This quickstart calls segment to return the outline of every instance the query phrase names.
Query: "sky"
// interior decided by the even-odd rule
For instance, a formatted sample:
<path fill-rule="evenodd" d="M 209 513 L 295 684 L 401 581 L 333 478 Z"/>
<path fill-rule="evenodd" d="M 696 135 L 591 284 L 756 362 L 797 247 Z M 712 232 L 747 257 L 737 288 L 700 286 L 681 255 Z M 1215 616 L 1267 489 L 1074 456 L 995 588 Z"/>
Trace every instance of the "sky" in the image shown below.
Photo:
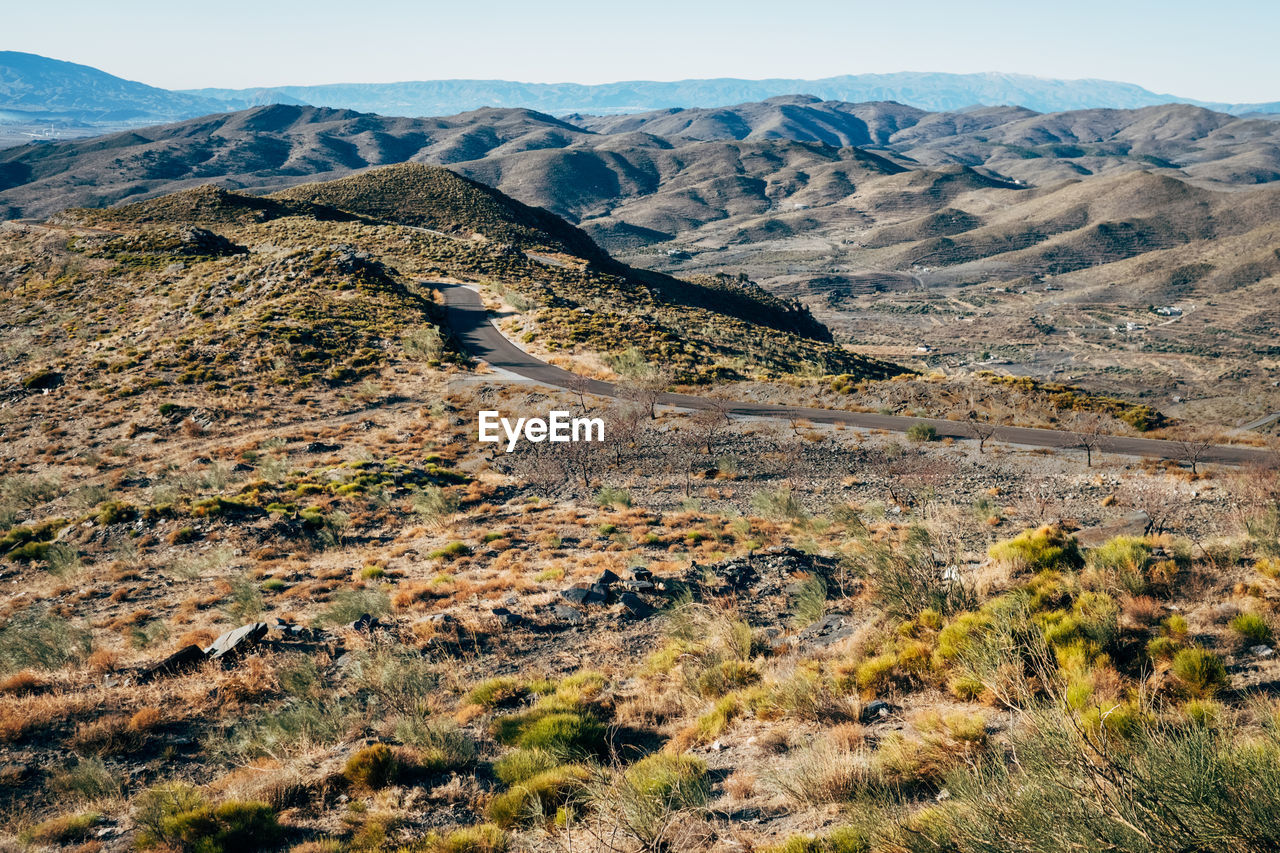
<path fill-rule="evenodd" d="M 590 83 L 718 77 L 818 77 L 893 71 L 1010 72 L 1069 79 L 1098 78 L 1136 83 L 1160 94 L 1234 103 L 1280 100 L 1280 1 L 1242 0 L 1135 2 L 1131 0 L 1010 1 L 772 0 L 768 2 L 524 0 L 356 0 L 224 0 L 215 4 L 182 4 L 167 0 L 74 0 L 21 3 L 2 0 L 0 47 L 91 65 L 118 76 L 166 88 L 245 87 L 467 78 Z"/>

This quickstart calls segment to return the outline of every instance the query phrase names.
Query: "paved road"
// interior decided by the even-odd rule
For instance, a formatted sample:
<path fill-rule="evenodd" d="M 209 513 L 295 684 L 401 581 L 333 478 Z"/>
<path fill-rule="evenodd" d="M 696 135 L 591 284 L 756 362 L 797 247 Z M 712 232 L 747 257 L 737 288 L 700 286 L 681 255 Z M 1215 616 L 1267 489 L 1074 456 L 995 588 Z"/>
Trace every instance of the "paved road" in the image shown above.
<path fill-rule="evenodd" d="M 460 285 L 430 281 L 424 283 L 441 293 L 449 327 L 465 349 L 492 366 L 544 384 L 564 388 L 582 387 L 585 392 L 610 397 L 620 397 L 619 387 L 611 383 L 584 378 L 534 358 L 514 345 L 492 324 L 476 291 Z M 904 432 L 921 421 L 935 427 L 938 436 L 972 440 L 974 436 L 963 422 L 926 418 L 914 418 L 847 411 L 714 400 L 700 397 L 666 393 L 657 398 L 660 404 L 698 410 L 721 408 L 730 415 L 808 420 L 815 423 L 842 424 L 862 428 Z M 1114 436 L 1105 438 L 1096 451 L 1177 460 L 1185 458 L 1187 452 L 1174 441 Z M 1070 432 L 1016 427 L 998 427 L 991 439 L 1008 443 L 1079 451 L 1078 441 Z M 1274 458 L 1270 452 L 1255 448 L 1217 445 L 1200 455 L 1199 462 L 1238 465 L 1266 463 Z"/>

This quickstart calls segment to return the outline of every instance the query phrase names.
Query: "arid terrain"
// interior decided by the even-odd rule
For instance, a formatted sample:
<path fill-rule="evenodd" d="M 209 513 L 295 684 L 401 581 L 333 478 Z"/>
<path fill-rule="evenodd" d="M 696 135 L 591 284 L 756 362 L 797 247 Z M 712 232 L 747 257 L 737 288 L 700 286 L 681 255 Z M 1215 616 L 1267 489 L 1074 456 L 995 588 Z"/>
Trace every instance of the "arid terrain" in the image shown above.
<path fill-rule="evenodd" d="M 857 264 L 909 274 L 830 287 L 780 271 L 783 238 L 726 242 L 738 265 L 706 262 L 716 238 L 691 226 L 684 259 L 635 246 L 615 259 L 584 229 L 442 168 L 413 163 L 310 183 L 305 167 L 269 196 L 194 186 L 121 206 L 48 211 L 0 229 L 0 585 L 0 844 L 6 849 L 484 853 L 509 850 L 848 852 L 1275 849 L 1280 840 L 1280 665 L 1274 651 L 1280 576 L 1280 459 L 1274 437 L 1229 429 L 1242 409 L 1272 405 L 1275 278 L 1271 188 L 1209 187 L 1167 174 L 1127 169 L 1050 189 L 1017 187 L 968 167 L 899 166 L 884 155 L 788 142 L 861 170 L 843 208 L 894 211 L 858 222 Z M 519 381 L 474 360 L 451 334 L 433 282 L 475 286 L 502 332 L 534 356 L 621 387 L 616 400 Z M 968 424 L 972 439 L 941 439 L 923 423 L 896 434 L 656 406 L 662 391 L 943 419 Z M 605 441 L 503 448 L 475 441 L 480 409 L 533 417 L 558 409 L 605 421 Z M 1197 396 L 1233 381 L 1257 394 L 1236 406 L 1177 406 L 1145 344 L 1172 340 L 1217 351 L 1176 353 Z M 995 369 L 1056 347 L 1098 368 L 1077 386 L 1058 369 L 1010 377 Z M 1061 429 L 1077 440 L 1067 453 L 990 441 L 997 423 Z M 1182 442 L 1185 457 L 1154 462 L 1110 453 L 1107 436 L 1142 434 Z M 1257 447 L 1262 464 L 1231 469 L 1202 463 L 1209 441 Z M 1133 227 L 1151 245 L 1104 239 L 1136 203 L 1173 212 Z M 1070 323 L 1134 319 L 1149 328 L 1085 338 Z M 966 281 L 977 245 L 999 285 Z M 1127 282 L 1121 306 L 1097 307 L 1110 277 Z M 262 123 L 287 114 L 271 107 L 235 119 Z M 1041 323 L 1017 336 L 1024 313 Z"/>

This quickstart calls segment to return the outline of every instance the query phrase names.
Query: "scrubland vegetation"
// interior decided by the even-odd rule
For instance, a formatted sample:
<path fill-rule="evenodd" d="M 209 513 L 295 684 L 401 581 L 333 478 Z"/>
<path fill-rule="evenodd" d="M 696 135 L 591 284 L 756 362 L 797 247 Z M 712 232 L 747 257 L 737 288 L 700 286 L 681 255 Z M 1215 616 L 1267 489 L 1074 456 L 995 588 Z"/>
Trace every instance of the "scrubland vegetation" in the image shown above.
<path fill-rule="evenodd" d="M 452 347 L 422 276 L 481 280 L 495 299 L 576 299 L 620 273 L 554 267 L 522 279 L 524 254 L 332 214 L 223 221 L 224 242 L 128 220 L 129 210 L 93 221 L 117 232 L 19 230 L 0 241 L 6 268 L 28 264 L 5 292 L 0 531 L 0 828 L 16 849 L 385 851 L 628 850 L 884 851 L 1269 850 L 1280 844 L 1280 664 L 1272 650 L 1280 572 L 1280 466 L 1246 469 L 1033 451 L 919 433 L 910 437 L 660 410 L 641 394 L 622 402 L 493 381 Z M 581 408 L 606 419 L 606 442 L 501 454 L 473 441 L 478 407 L 519 414 Z M 669 304 L 673 349 L 617 348 L 545 334 L 578 358 L 609 351 L 638 392 L 659 380 L 642 368 L 679 350 L 700 364 L 743 319 L 698 332 L 710 309 Z M 939 381 L 906 378 L 833 391 L 836 372 L 791 363 L 789 388 L 867 400 L 938 392 Z M 798 337 L 737 352 L 739 375 L 763 377 Z M 169 657 L 254 622 L 263 630 L 225 656 Z M 637 314 L 614 293 L 592 297 Z M 348 195 L 307 199 L 341 207 Z"/>

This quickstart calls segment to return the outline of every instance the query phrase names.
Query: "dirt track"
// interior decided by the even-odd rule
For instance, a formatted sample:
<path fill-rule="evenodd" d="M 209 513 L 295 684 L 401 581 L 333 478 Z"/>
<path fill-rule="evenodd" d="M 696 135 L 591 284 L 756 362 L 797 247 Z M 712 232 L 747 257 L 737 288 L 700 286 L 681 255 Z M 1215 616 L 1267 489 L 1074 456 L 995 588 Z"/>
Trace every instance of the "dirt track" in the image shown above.
<path fill-rule="evenodd" d="M 493 367 L 554 387 L 569 388 L 579 384 L 589 393 L 612 397 L 620 396 L 619 388 L 611 383 L 584 378 L 534 358 L 511 343 L 490 321 L 478 294 L 465 286 L 441 282 L 424 282 L 441 294 L 449 327 L 464 348 Z M 939 437 L 974 440 L 974 435 L 965 423 L 943 419 L 915 418 L 838 410 L 721 401 L 694 396 L 666 393 L 659 396 L 658 403 L 689 409 L 723 409 L 729 415 L 807 420 L 815 423 L 842 424 L 862 428 L 905 432 L 912 426 L 921 422 L 934 426 Z M 1182 461 L 1188 456 L 1185 448 L 1175 441 L 1113 436 L 1104 437 L 1095 451 Z M 1022 445 L 1079 451 L 1080 447 L 1075 434 L 1063 431 L 1003 426 L 996 429 L 990 440 Z M 1267 449 L 1215 445 L 1199 456 L 1199 462 L 1235 465 L 1263 464 L 1274 457 Z"/>

